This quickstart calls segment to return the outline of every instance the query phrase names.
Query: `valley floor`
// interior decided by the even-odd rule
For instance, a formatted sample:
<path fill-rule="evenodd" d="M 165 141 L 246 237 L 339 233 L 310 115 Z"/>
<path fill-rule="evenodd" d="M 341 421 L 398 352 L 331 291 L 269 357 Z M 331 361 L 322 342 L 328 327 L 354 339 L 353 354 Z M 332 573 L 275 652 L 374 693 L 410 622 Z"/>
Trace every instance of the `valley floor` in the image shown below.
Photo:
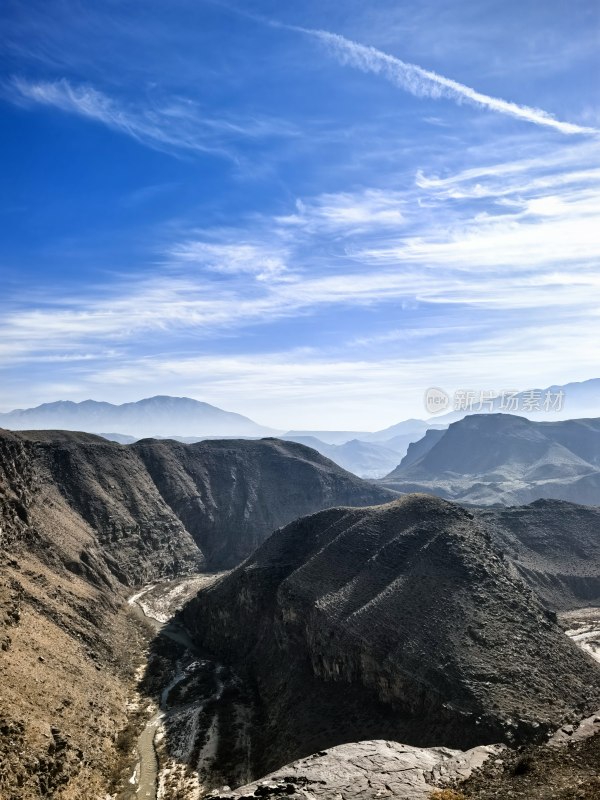
<path fill-rule="evenodd" d="M 248 727 L 251 721 L 251 707 L 244 700 L 239 679 L 221 664 L 199 652 L 185 631 L 172 620 L 173 615 L 190 597 L 219 578 L 218 572 L 151 585 L 129 598 L 129 604 L 154 627 L 155 633 L 144 672 L 140 677 L 139 692 L 130 705 L 132 714 L 145 713 L 146 722 L 135 743 L 131 776 L 116 795 L 115 800 L 142 798 L 146 800 L 197 800 L 216 785 L 223 785 L 222 771 L 225 766 L 222 750 L 225 743 L 239 761 L 233 770 L 240 783 L 250 778 Z M 235 715 L 234 732 L 225 730 L 223 719 Z"/>

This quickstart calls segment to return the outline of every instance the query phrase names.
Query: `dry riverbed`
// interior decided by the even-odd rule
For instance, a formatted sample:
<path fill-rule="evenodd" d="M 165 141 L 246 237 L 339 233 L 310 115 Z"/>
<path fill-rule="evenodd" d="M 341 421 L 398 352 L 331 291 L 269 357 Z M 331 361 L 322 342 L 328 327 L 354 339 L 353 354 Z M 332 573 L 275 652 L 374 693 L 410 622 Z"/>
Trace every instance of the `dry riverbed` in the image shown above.
<path fill-rule="evenodd" d="M 206 574 L 146 586 L 127 601 L 156 631 L 146 662 L 139 669 L 139 690 L 128 706 L 131 716 L 143 714 L 146 722 L 134 746 L 134 758 L 128 784 L 118 796 L 119 800 L 176 800 L 197 800 L 209 790 L 224 783 L 222 772 L 223 752 L 225 748 L 236 758 L 238 780 L 248 779 L 247 729 L 251 721 L 250 707 L 244 700 L 243 688 L 237 677 L 222 665 L 198 652 L 184 630 L 172 621 L 174 614 L 201 589 L 218 580 L 221 574 Z"/>
<path fill-rule="evenodd" d="M 566 628 L 566 632 L 568 636 L 595 659 L 600 662 L 600 608 L 594 607 L 565 612 L 559 616 L 562 623 Z"/>

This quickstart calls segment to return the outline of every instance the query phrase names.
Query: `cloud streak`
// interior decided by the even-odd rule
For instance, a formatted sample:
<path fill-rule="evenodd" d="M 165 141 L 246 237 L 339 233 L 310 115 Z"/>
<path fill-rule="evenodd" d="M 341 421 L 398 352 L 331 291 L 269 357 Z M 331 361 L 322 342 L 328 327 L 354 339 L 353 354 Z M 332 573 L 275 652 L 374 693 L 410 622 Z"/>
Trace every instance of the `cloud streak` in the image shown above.
<path fill-rule="evenodd" d="M 597 129 L 559 120 L 544 110 L 515 103 L 487 95 L 461 83 L 414 64 L 409 63 L 370 46 L 366 46 L 334 33 L 294 26 L 284 26 L 315 38 L 324 43 L 340 62 L 357 68 L 364 72 L 380 75 L 395 85 L 418 97 L 427 97 L 435 99 L 446 98 L 461 102 L 466 102 L 540 126 L 548 127 L 567 135 L 580 134 L 600 134 Z"/>
<path fill-rule="evenodd" d="M 20 77 L 14 77 L 5 87 L 5 93 L 10 101 L 20 105 L 40 105 L 50 107 L 100 123 L 111 129 L 131 137 L 143 144 L 159 150 L 213 153 L 236 160 L 229 143 L 235 138 L 256 139 L 293 136 L 297 133 L 292 126 L 280 120 L 251 118 L 245 119 L 217 119 L 202 115 L 196 103 L 183 98 L 175 99 L 164 105 L 144 106 L 119 102 L 90 85 L 75 85 L 66 79 L 51 81 L 30 81 Z"/>

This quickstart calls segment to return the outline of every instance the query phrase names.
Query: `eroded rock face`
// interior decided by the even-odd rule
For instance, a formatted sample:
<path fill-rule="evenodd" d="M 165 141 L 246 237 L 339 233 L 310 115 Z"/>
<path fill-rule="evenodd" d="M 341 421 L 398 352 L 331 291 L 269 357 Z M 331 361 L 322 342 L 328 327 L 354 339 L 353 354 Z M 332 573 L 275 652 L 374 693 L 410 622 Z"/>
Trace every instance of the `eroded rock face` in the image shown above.
<path fill-rule="evenodd" d="M 201 643 L 223 658 L 245 666 L 255 680 L 265 711 L 265 721 L 257 750 L 266 753 L 263 771 L 302 755 L 340 743 L 367 738 L 385 738 L 416 745 L 435 744 L 465 748 L 485 743 L 543 738 L 546 731 L 560 724 L 577 707 L 600 696 L 598 667 L 567 639 L 560 628 L 493 546 L 489 532 L 473 514 L 453 504 L 429 496 L 413 495 L 387 505 L 364 509 L 334 509 L 304 518 L 275 533 L 248 561 L 193 601 L 183 615 Z"/>
<path fill-rule="evenodd" d="M 465 779 L 490 756 L 501 752 L 502 746 L 478 747 L 466 752 L 440 748 L 416 748 L 394 742 L 374 740 L 342 745 L 309 756 L 287 765 L 258 781 L 239 788 L 234 792 L 222 791 L 211 793 L 213 800 L 238 800 L 242 798 L 318 798 L 322 800 L 364 800 L 377 797 L 404 800 L 428 800 L 435 787 Z"/>

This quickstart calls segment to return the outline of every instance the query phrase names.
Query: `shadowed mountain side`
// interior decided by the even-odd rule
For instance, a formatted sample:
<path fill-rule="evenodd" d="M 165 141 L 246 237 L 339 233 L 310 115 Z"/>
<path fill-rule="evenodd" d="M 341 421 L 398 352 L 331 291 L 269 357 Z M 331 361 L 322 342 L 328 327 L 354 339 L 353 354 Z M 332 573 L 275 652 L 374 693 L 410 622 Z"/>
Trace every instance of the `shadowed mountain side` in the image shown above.
<path fill-rule="evenodd" d="M 147 440 L 136 443 L 132 449 L 142 461 L 167 503 L 194 538 L 213 568 L 233 567 L 245 558 L 277 528 L 301 516 L 322 509 L 342 504 L 360 506 L 389 501 L 395 495 L 385 488 L 366 482 L 347 472 L 314 450 L 299 444 L 272 439 L 257 440 L 207 441 L 186 445 L 170 441 Z"/>
<path fill-rule="evenodd" d="M 500 503 L 511 505 L 530 502 L 539 498 L 552 498 L 590 505 L 600 504 L 600 419 L 567 420 L 556 422 L 535 422 L 508 414 L 469 415 L 450 425 L 446 431 L 428 431 L 423 439 L 409 447 L 407 454 L 398 467 L 383 479 L 384 484 L 402 491 L 426 491 L 449 499 L 482 504 Z"/>
<path fill-rule="evenodd" d="M 527 506 L 476 510 L 476 515 L 490 530 L 497 546 L 502 549 L 524 579 L 550 608 L 561 610 L 590 606 L 600 606 L 600 509 L 556 500 L 538 500 Z"/>
<path fill-rule="evenodd" d="M 10 463 L 10 449 L 15 441 L 20 442 L 21 464 L 19 469 L 31 474 L 35 491 L 31 499 L 39 512 L 39 521 L 36 529 L 42 537 L 50 533 L 50 552 L 63 545 L 71 555 L 66 562 L 71 570 L 95 580 L 100 574 L 127 585 L 137 585 L 162 577 L 192 572 L 203 564 L 203 557 L 193 539 L 163 500 L 142 463 L 132 450 L 90 434 L 59 431 L 30 431 L 11 433 L 1 431 L 0 436 L 0 463 Z M 70 534 L 75 529 L 81 533 Z"/>
<path fill-rule="evenodd" d="M 598 667 L 569 641 L 542 606 L 492 546 L 489 532 L 468 510 L 432 497 L 413 495 L 387 505 L 363 509 L 335 508 L 297 521 L 272 535 L 249 560 L 189 604 L 182 615 L 199 642 L 235 665 L 244 665 L 256 684 L 264 710 L 264 726 L 256 732 L 258 752 L 264 752 L 263 772 L 323 748 L 359 739 L 386 738 L 415 745 L 465 747 L 502 740 L 512 741 L 539 736 L 565 719 L 573 708 L 598 703 L 600 688 Z"/>

